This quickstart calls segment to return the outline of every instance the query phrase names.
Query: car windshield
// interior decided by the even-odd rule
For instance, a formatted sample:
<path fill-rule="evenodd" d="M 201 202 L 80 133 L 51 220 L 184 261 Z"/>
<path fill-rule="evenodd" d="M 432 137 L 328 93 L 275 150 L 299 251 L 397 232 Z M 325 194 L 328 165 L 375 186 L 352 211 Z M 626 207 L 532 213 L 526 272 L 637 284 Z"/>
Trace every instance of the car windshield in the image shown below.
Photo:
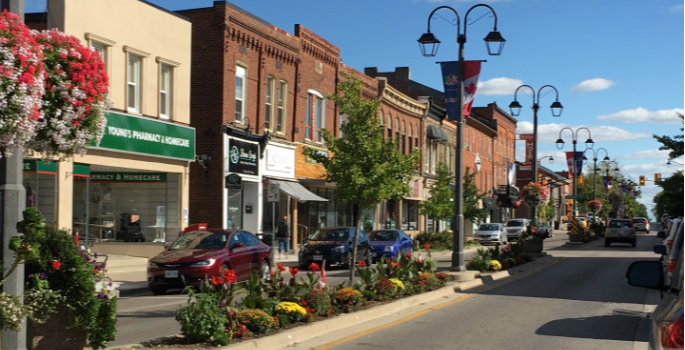
<path fill-rule="evenodd" d="M 395 241 L 399 240 L 399 233 L 396 231 L 374 231 L 369 234 L 370 241 Z"/>
<path fill-rule="evenodd" d="M 340 241 L 349 240 L 350 232 L 350 228 L 342 228 L 328 229 L 324 228 L 317 231 L 310 237 L 310 240 L 317 241 Z"/>
<path fill-rule="evenodd" d="M 168 250 L 193 249 L 220 249 L 225 248 L 229 233 L 222 232 L 195 231 L 186 234 L 180 237 Z"/>
<path fill-rule="evenodd" d="M 499 229 L 499 225 L 491 224 L 484 224 L 480 226 L 479 230 L 486 231 L 495 231 Z"/>
<path fill-rule="evenodd" d="M 625 220 L 619 220 L 621 221 L 615 220 L 614 220 L 610 222 L 609 227 L 616 228 L 624 227 L 628 227 L 630 226 L 630 222 Z"/>
<path fill-rule="evenodd" d="M 508 221 L 507 223 L 507 227 L 519 227 L 523 226 L 523 221 L 522 221 L 516 220 L 518 221 Z"/>

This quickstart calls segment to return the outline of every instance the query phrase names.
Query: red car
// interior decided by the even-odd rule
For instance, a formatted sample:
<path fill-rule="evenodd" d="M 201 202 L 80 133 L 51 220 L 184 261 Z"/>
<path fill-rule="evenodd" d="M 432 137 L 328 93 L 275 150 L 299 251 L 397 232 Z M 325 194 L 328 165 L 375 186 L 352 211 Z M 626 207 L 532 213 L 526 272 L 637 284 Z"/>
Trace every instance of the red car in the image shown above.
<path fill-rule="evenodd" d="M 187 285 L 199 285 L 201 281 L 208 277 L 220 276 L 222 270 L 234 270 L 239 280 L 248 280 L 251 270 L 257 270 L 260 276 L 266 278 L 270 277 L 271 265 L 271 247 L 263 243 L 252 233 L 242 230 L 201 230 L 189 232 L 181 236 L 163 252 L 150 259 L 147 270 L 147 276 L 148 286 L 154 294 L 163 294 L 170 288 L 183 288 Z"/>

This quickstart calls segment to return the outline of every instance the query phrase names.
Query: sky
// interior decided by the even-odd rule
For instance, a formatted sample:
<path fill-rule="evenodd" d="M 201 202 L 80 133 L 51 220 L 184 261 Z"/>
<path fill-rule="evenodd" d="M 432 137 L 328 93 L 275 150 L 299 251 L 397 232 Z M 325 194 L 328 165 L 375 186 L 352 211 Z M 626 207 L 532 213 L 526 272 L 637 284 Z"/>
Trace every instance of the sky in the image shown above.
<path fill-rule="evenodd" d="M 610 157 L 619 163 L 622 171 L 637 181 L 641 174 L 649 180 L 660 172 L 663 179 L 684 166 L 675 164 L 667 168 L 668 152 L 658 150 L 660 145 L 651 135 L 682 135 L 682 124 L 677 115 L 684 109 L 684 6 L 682 0 L 499 0 L 478 2 L 462 0 L 233 0 L 233 4 L 292 34 L 296 24 L 301 24 L 340 48 L 343 63 L 361 72 L 367 67 L 378 67 L 380 72 L 391 72 L 397 67 L 410 67 L 412 80 L 442 91 L 440 69 L 436 62 L 458 60 L 457 29 L 454 12 L 444 9 L 438 10 L 430 20 L 429 13 L 440 6 L 451 6 L 460 14 L 462 30 L 466 22 L 466 40 L 463 53 L 466 60 L 484 60 L 473 106 L 483 106 L 493 102 L 507 111 L 517 86 L 525 84 L 532 86 L 540 102 L 538 114 L 538 159 L 551 154 L 556 160 L 552 165 L 545 161 L 542 165 L 555 171 L 567 170 L 563 152 L 572 150 L 572 136 L 568 130 L 564 131 L 565 149 L 557 150 L 555 143 L 562 128 L 568 127 L 575 131 L 582 126 L 590 130 L 597 149 L 604 148 Z M 494 19 L 482 6 L 473 10 L 465 21 L 466 12 L 477 3 L 489 4 L 497 14 L 497 28 L 506 40 L 502 55 L 489 57 L 482 39 L 493 29 Z M 518 118 L 517 133 L 533 133 L 532 92 L 521 88 L 517 100 L 524 106 Z M 432 31 L 442 42 L 436 57 L 426 58 L 421 55 L 417 40 L 426 30 L 428 20 Z M 155 4 L 170 10 L 212 7 L 213 0 L 149 0 Z M 652 210 L 652 197 L 661 190 L 648 180 L 639 201 Z M 553 117 L 549 108 L 556 96 L 552 89 L 538 90 L 545 85 L 552 85 L 558 90 L 559 100 L 564 107 L 561 117 Z M 26 0 L 26 13 L 45 11 L 47 0 Z M 577 134 L 579 152 L 583 150 L 587 133 L 583 129 Z M 524 141 L 517 141 L 517 160 L 524 160 Z M 604 151 L 599 151 L 598 158 L 604 158 Z M 681 157 L 676 162 L 685 163 Z"/>

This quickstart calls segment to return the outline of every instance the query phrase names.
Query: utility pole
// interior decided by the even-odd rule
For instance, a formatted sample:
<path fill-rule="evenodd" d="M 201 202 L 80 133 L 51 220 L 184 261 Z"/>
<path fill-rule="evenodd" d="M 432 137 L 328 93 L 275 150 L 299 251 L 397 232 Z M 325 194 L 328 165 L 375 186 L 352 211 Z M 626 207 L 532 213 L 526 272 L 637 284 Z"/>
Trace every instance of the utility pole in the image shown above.
<path fill-rule="evenodd" d="M 0 158 L 0 226 L 2 241 L 1 257 L 5 270 L 14 263 L 14 252 L 9 249 L 9 243 L 12 237 L 19 235 L 15 225 L 22 220 L 22 213 L 25 208 L 25 189 L 22 183 L 23 177 L 22 169 L 23 161 L 23 149 L 11 149 L 12 155 Z M 20 325 L 21 330 L 17 332 L 11 331 L 2 331 L 1 346 L 2 350 L 26 350 L 26 331 L 27 323 L 25 317 Z M 24 292 L 24 263 L 18 266 L 14 272 L 5 282 L 2 286 L 3 292 L 15 295 L 22 296 Z M 19 16 L 24 22 L 24 0 L 2 0 L 0 4 L 2 8 Z"/>

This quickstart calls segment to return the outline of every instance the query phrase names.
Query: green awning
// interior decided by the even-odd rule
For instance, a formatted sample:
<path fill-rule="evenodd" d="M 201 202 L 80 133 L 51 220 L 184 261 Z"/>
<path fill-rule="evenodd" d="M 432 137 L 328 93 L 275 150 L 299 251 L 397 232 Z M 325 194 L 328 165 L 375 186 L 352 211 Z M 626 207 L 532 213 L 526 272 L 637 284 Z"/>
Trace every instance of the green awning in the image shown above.
<path fill-rule="evenodd" d="M 23 172 L 33 173 L 48 174 L 57 175 L 57 162 L 44 162 L 40 160 L 33 159 L 23 160 Z"/>

